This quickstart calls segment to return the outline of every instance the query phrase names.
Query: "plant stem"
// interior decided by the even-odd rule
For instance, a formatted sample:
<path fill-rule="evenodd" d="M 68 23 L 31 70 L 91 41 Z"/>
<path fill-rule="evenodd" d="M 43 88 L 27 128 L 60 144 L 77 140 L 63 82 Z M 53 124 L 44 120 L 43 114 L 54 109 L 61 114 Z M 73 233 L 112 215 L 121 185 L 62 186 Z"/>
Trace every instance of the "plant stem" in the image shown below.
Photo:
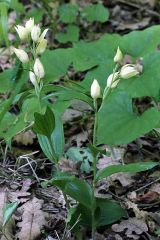
<path fill-rule="evenodd" d="M 96 180 L 96 168 L 97 158 L 97 154 L 94 154 L 93 163 L 93 174 L 92 191 L 92 240 L 95 240 L 95 233 L 96 229 L 95 222 L 95 212 L 96 200 L 95 196 Z M 94 123 L 93 140 L 93 146 L 97 147 L 96 146 L 96 140 L 97 124 L 98 117 L 97 112 L 97 100 L 94 100 L 94 106 L 95 116 Z"/>

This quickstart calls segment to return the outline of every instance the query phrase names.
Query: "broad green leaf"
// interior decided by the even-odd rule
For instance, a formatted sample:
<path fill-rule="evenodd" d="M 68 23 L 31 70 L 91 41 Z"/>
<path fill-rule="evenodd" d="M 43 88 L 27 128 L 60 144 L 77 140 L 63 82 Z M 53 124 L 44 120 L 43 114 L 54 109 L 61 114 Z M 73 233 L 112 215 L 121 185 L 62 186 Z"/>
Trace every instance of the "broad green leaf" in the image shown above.
<path fill-rule="evenodd" d="M 79 27 L 78 27 L 74 25 L 71 25 L 67 26 L 67 27 L 65 32 L 61 32 L 56 34 L 56 39 L 61 43 L 73 42 L 77 42 L 79 38 Z"/>
<path fill-rule="evenodd" d="M 158 163 L 152 162 L 140 162 L 136 163 L 133 163 L 125 165 L 115 165 L 109 166 L 103 169 L 98 171 L 96 177 L 96 179 L 97 181 L 107 177 L 115 173 L 124 172 L 135 173 L 148 170 L 158 165 Z"/>
<path fill-rule="evenodd" d="M 97 209 L 96 212 L 98 213 L 96 217 L 95 215 L 96 222 L 96 226 L 98 227 L 108 225 L 113 223 L 119 220 L 123 217 L 126 216 L 126 213 L 124 209 L 118 204 L 117 203 L 107 199 L 97 198 L 96 201 L 96 205 Z"/>
<path fill-rule="evenodd" d="M 151 53 L 145 56 L 142 61 L 143 69 L 143 70 L 142 74 L 138 77 L 131 78 L 126 80 L 122 80 L 119 86 L 119 89 L 121 89 L 125 91 L 127 91 L 128 94 L 133 97 L 140 97 L 147 96 L 158 97 L 160 94 L 160 74 L 158 66 L 160 65 L 160 53 L 158 52 L 154 53 Z"/>
<path fill-rule="evenodd" d="M 10 91 L 13 86 L 13 82 L 11 80 L 12 73 L 13 69 L 10 69 L 6 70 L 0 73 L 0 87 L 1 85 L 0 89 L 0 93 L 6 93 Z"/>
<path fill-rule="evenodd" d="M 48 107 L 47 106 L 46 112 L 44 114 L 36 113 L 34 114 L 35 118 L 34 128 L 33 126 L 35 132 L 38 134 L 44 135 L 50 139 L 52 133 L 55 127 L 55 117 L 53 111 Z"/>
<path fill-rule="evenodd" d="M 17 208 L 18 206 L 18 202 L 11 202 L 13 203 L 6 204 L 3 210 L 3 227 L 7 224 L 13 214 Z"/>
<path fill-rule="evenodd" d="M 16 116 L 15 114 L 11 114 L 7 112 L 5 116 L 4 117 L 1 122 L 0 133 L 0 137 L 5 139 L 5 141 L 9 141 L 10 140 L 18 133 L 22 131 L 26 126 L 27 125 L 25 121 L 24 120 L 25 116 L 24 114 L 20 114 Z"/>
<path fill-rule="evenodd" d="M 28 73 L 27 71 L 23 71 L 22 67 L 22 63 L 21 65 L 20 61 L 17 61 L 17 63 L 13 69 L 11 76 L 11 77 L 10 81 L 13 82 L 13 83 L 10 96 L 4 103 L 2 109 L 1 107 L 0 116 L 0 123 L 7 112 L 8 112 L 11 105 L 14 101 L 15 98 L 19 93 L 24 85 L 25 85 L 28 79 Z"/>
<path fill-rule="evenodd" d="M 10 7 L 12 9 L 13 9 L 18 13 L 22 13 L 26 10 L 25 9 L 22 3 L 19 2 L 21 1 L 15 0 L 11 0 Z"/>
<path fill-rule="evenodd" d="M 88 208 L 91 208 L 92 196 L 92 191 L 90 186 L 86 181 L 82 180 L 79 179 L 73 176 L 66 177 L 60 176 L 62 177 L 58 177 L 52 180 L 52 184 L 57 186 L 58 187 L 65 193 L 74 199 L 78 202 L 82 204 Z"/>
<path fill-rule="evenodd" d="M 109 12 L 107 8 L 106 8 L 101 4 L 90 4 L 86 6 L 82 11 L 82 16 L 86 18 L 89 22 L 95 22 L 93 21 L 101 22 L 103 23 L 107 21 L 109 17 Z"/>
<path fill-rule="evenodd" d="M 153 26 L 143 30 L 134 31 L 130 33 L 123 36 L 121 41 L 119 44 L 120 47 L 123 53 L 128 54 L 134 57 L 142 57 L 149 53 L 151 53 L 157 51 L 158 46 L 160 42 L 159 37 L 158 37 L 160 33 L 160 27 L 158 24 L 157 26 Z"/>
<path fill-rule="evenodd" d="M 84 71 L 89 70 L 87 73 L 85 78 L 82 84 L 85 88 L 89 90 L 94 78 L 96 78 L 98 81 L 102 89 L 105 88 L 106 84 L 107 78 L 113 70 L 113 69 L 115 65 L 113 61 L 114 56 L 119 42 L 121 38 L 121 36 L 115 34 L 111 35 L 107 34 L 109 35 L 104 35 L 102 38 L 97 41 L 92 42 L 90 43 L 86 43 L 82 41 L 76 44 L 74 44 L 74 46 L 72 50 L 73 66 L 76 71 Z"/>
<path fill-rule="evenodd" d="M 113 61 L 114 56 L 119 45 L 124 55 L 129 54 L 135 58 L 143 57 L 147 54 L 152 53 L 157 51 L 158 44 L 160 43 L 159 37 L 160 33 L 160 26 L 154 26 L 142 31 L 135 31 L 131 33 L 121 36 L 117 34 L 108 34 L 103 36 L 98 40 L 93 42 L 87 43 L 82 41 L 74 45 L 72 50 L 73 66 L 76 71 L 84 71 L 89 70 L 86 75 L 84 81 L 82 82 L 83 86 L 89 90 L 92 82 L 95 77 L 98 80 L 102 89 L 105 88 L 107 79 L 112 72 L 115 65 Z"/>
<path fill-rule="evenodd" d="M 34 18 L 35 23 L 39 23 L 42 19 L 43 15 L 45 14 L 45 10 L 41 8 L 34 8 L 34 7 L 28 12 L 27 13 L 27 17 L 30 18 Z"/>
<path fill-rule="evenodd" d="M 57 49 L 55 50 L 46 50 L 41 59 L 44 66 L 45 72 L 45 76 L 44 80 L 46 83 L 51 82 L 55 81 L 53 80 L 57 80 L 62 76 L 64 76 L 67 72 L 68 68 L 71 63 L 72 59 L 71 58 L 71 50 L 69 49 Z"/>
<path fill-rule="evenodd" d="M 126 216 L 126 213 L 118 203 L 117 205 L 117 203 L 107 199 L 103 199 L 97 198 L 96 201 L 96 206 L 95 221 L 96 227 L 98 227 L 108 225 L 113 223 L 119 220 L 123 217 Z M 88 228 L 91 228 L 92 222 L 92 214 L 91 209 L 88 208 L 81 204 L 77 204 L 79 205 L 76 207 L 71 219 L 70 224 L 72 225 L 76 222 L 78 218 L 80 219 L 79 224 Z"/>
<path fill-rule="evenodd" d="M 78 6 L 76 5 L 68 4 L 64 4 L 60 6 L 59 11 L 59 17 L 60 21 L 64 22 L 65 23 L 73 23 L 75 22 L 78 15 Z"/>
<path fill-rule="evenodd" d="M 97 136 L 98 144 L 107 144 L 111 145 L 120 144 L 124 144 L 128 143 L 145 134 L 152 130 L 158 123 L 160 119 L 160 114 L 157 108 L 153 107 L 145 111 L 142 115 L 138 115 L 133 112 L 132 103 L 132 99 L 124 92 L 119 92 L 117 91 L 112 93 L 109 97 L 105 98 L 101 107 L 98 113 L 98 123 Z"/>
<path fill-rule="evenodd" d="M 40 104 L 38 99 L 36 95 L 36 97 L 31 97 L 27 96 L 27 97 L 28 98 L 20 100 L 22 101 L 21 112 L 22 110 L 22 112 L 25 116 L 25 120 L 26 122 L 30 122 L 34 121 L 34 113 L 37 112 L 44 112 L 45 108 L 44 103 L 43 105 L 41 101 L 41 104 Z"/>

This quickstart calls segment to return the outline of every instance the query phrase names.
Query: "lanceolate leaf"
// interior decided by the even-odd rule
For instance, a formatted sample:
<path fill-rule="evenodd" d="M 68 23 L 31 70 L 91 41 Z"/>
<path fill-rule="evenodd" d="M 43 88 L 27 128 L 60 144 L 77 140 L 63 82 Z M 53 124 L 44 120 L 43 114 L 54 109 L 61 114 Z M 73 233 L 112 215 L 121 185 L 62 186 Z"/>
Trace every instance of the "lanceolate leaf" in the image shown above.
<path fill-rule="evenodd" d="M 90 186 L 88 183 L 73 176 L 60 176 L 62 177 L 58 177 L 52 180 L 52 184 L 57 186 L 65 193 L 74 199 L 88 208 L 91 208 L 92 198 L 92 191 Z"/>
<path fill-rule="evenodd" d="M 160 119 L 160 114 L 157 109 L 153 107 L 145 111 L 142 115 L 138 115 L 133 112 L 132 103 L 132 99 L 124 92 L 119 92 L 115 91 L 108 97 L 104 101 L 98 113 L 98 128 L 97 135 L 98 143 L 101 144 L 103 143 L 112 145 L 117 144 L 124 144 L 128 143 L 153 129 L 158 123 Z"/>
<path fill-rule="evenodd" d="M 124 172 L 134 173 L 148 170 L 158 165 L 158 163 L 150 162 L 140 162 L 136 163 L 133 163 L 125 165 L 115 165 L 109 166 L 103 169 L 98 171 L 96 177 L 96 179 L 97 181 L 107 177 L 115 173 Z"/>
<path fill-rule="evenodd" d="M 113 223 L 119 220 L 126 215 L 126 213 L 124 209 L 118 204 L 117 203 L 107 199 L 98 198 L 96 199 L 96 203 L 97 211 L 96 209 L 97 215 L 96 217 L 95 215 L 96 222 L 96 226 L 98 227 L 108 225 Z"/>
<path fill-rule="evenodd" d="M 96 206 L 95 221 L 96 227 L 98 227 L 108 225 L 115 222 L 119 220 L 123 217 L 126 216 L 126 213 L 119 204 L 110 200 L 106 199 L 97 198 L 96 201 Z M 75 209 L 75 210 L 72 216 L 70 224 L 72 225 L 76 222 L 79 217 L 80 219 L 79 224 L 86 227 L 91 228 L 92 222 L 92 214 L 91 209 L 88 209 L 88 208 L 81 204 L 79 204 Z"/>
<path fill-rule="evenodd" d="M 10 219 L 12 215 L 15 211 L 18 206 L 18 202 L 14 202 L 12 203 L 6 204 L 6 205 L 3 210 L 3 226 L 5 226 Z"/>
<path fill-rule="evenodd" d="M 55 117 L 53 112 L 48 106 L 45 113 L 46 114 L 35 113 L 35 118 L 34 129 L 36 133 L 47 136 L 50 139 L 52 133 L 55 127 Z"/>
<path fill-rule="evenodd" d="M 45 155 L 52 161 L 56 159 L 58 160 L 63 154 L 64 150 L 64 142 L 65 144 L 64 135 L 62 118 L 62 114 L 68 106 L 68 103 L 61 102 L 57 102 L 59 103 L 54 104 L 54 109 L 52 109 L 55 119 L 55 128 L 53 129 L 49 138 L 46 136 L 42 134 L 38 134 L 37 136 L 38 136 L 39 143 Z M 50 106 L 51 108 L 51 105 Z"/>

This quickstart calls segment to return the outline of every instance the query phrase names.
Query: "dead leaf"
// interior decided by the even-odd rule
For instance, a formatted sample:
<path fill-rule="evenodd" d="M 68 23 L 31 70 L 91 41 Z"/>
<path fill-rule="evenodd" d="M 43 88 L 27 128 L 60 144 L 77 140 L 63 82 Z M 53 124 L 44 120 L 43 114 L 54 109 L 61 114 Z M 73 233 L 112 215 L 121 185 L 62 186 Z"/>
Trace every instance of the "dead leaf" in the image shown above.
<path fill-rule="evenodd" d="M 83 113 L 79 111 L 74 109 L 68 109 L 64 112 L 63 117 L 63 121 L 66 123 L 79 119 L 81 119 L 83 114 L 81 114 Z"/>
<path fill-rule="evenodd" d="M 25 179 L 22 184 L 23 184 L 21 189 L 19 190 L 14 191 L 10 191 L 8 195 L 9 197 L 9 199 L 11 202 L 18 201 L 22 203 L 23 203 L 27 201 L 28 201 L 28 196 L 29 198 L 30 194 L 28 191 L 30 188 L 31 184 L 31 180 L 29 179 Z"/>
<path fill-rule="evenodd" d="M 22 205 L 21 209 L 23 209 L 22 220 L 22 222 L 19 222 L 18 225 L 21 229 L 17 236 L 19 239 L 20 240 L 33 240 L 37 238 L 41 234 L 41 230 L 46 223 L 45 217 L 45 213 L 41 210 L 43 202 L 43 200 L 37 199 L 35 196 L 33 199 Z"/>
<path fill-rule="evenodd" d="M 139 239 L 141 234 L 148 231 L 148 228 L 145 222 L 141 220 L 135 218 L 131 218 L 127 220 L 123 220 L 120 224 L 116 224 L 112 225 L 112 230 L 119 233 L 120 232 L 124 232 L 125 230 L 125 236 L 129 237 L 127 238 Z"/>
<path fill-rule="evenodd" d="M 141 196 L 136 197 L 136 199 L 135 200 L 139 202 L 145 203 L 149 203 L 147 204 L 155 202 L 159 199 L 159 194 L 156 192 L 150 191 L 146 193 Z"/>
<path fill-rule="evenodd" d="M 69 159 L 63 158 L 61 158 L 60 162 L 59 160 L 59 165 L 60 169 L 64 172 L 72 173 L 74 175 L 78 175 L 80 168 L 81 162 L 75 162 Z"/>
<path fill-rule="evenodd" d="M 19 133 L 19 134 L 14 137 L 14 142 L 15 140 L 17 144 L 21 144 L 26 146 L 28 145 L 32 145 L 36 136 L 33 132 L 34 131 L 29 130 L 28 131 Z"/>
<path fill-rule="evenodd" d="M 3 209 L 7 203 L 8 201 L 8 190 L 6 189 L 0 189 L 0 227 L 2 226 L 3 222 Z M 13 218 L 11 218 L 6 225 L 5 228 L 5 236 L 3 235 L 2 237 L 1 235 L 1 240 L 13 240 L 13 234 L 14 222 Z"/>
<path fill-rule="evenodd" d="M 137 219 L 141 219 L 146 220 L 148 216 L 148 212 L 146 211 L 144 211 L 139 209 L 137 204 L 132 202 L 127 199 L 125 199 L 125 205 L 127 209 L 132 209 Z"/>

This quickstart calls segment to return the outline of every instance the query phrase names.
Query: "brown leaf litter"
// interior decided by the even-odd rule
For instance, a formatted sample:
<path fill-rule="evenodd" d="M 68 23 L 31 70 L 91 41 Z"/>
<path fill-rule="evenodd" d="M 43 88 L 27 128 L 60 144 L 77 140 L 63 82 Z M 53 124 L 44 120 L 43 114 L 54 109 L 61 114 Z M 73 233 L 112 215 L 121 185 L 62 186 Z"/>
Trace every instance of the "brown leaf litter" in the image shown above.
<path fill-rule="evenodd" d="M 46 217 L 45 213 L 41 210 L 43 202 L 43 200 L 37 199 L 35 196 L 33 199 L 29 201 L 22 205 L 21 210 L 23 211 L 22 218 L 22 222 L 20 222 L 18 223 L 18 227 L 22 229 L 20 231 L 17 235 L 17 236 L 19 239 L 20 240 L 33 240 L 37 238 L 37 237 L 41 235 L 41 231 L 44 226 L 46 225 L 46 221 L 45 217 Z"/>

